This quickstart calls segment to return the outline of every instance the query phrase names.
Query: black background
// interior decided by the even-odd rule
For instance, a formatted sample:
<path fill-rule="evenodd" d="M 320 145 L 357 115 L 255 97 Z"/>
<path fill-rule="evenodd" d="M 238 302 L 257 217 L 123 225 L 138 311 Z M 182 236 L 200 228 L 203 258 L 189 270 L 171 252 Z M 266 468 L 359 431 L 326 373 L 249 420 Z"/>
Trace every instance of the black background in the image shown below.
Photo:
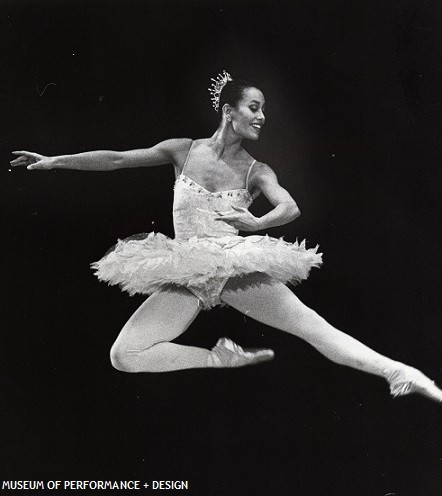
<path fill-rule="evenodd" d="M 150 146 L 166 138 L 211 136 L 218 122 L 207 93 L 210 78 L 223 69 L 260 85 L 267 99 L 267 121 L 259 141 L 246 146 L 257 159 L 270 164 L 299 204 L 303 215 L 295 223 L 270 230 L 268 234 L 320 244 L 325 264 L 295 291 L 301 299 L 338 327 L 385 354 L 418 367 L 442 383 L 440 364 L 440 143 L 442 11 L 439 1 L 373 2 L 351 1 L 181 1 L 69 1 L 1 2 L 1 110 L 3 310 L 1 374 L 2 396 L 2 479 L 89 479 L 190 480 L 191 494 L 218 495 L 437 495 L 441 488 L 440 407 L 421 397 L 392 400 L 382 379 L 331 364 L 302 341 L 252 321 L 228 308 L 202 313 L 180 342 L 210 347 L 225 334 L 244 346 L 270 346 L 277 352 L 273 363 L 240 370 L 199 370 L 157 375 L 120 373 L 111 368 L 107 353 L 120 328 L 143 300 L 98 283 L 88 268 L 119 238 L 152 229 L 173 236 L 171 212 L 173 173 L 172 166 L 103 172 L 8 170 L 11 149 L 25 149 L 51 155 L 98 149 L 120 150 Z M 253 212 L 264 213 L 270 206 L 260 198 Z"/>

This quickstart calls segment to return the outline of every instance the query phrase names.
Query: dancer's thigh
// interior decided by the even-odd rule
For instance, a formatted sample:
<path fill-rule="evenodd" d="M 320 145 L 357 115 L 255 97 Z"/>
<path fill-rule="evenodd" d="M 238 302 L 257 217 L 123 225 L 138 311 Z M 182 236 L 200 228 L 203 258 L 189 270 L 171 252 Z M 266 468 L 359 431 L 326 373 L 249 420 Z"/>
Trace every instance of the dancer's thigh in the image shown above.
<path fill-rule="evenodd" d="M 297 296 L 284 284 L 274 280 L 263 274 L 254 274 L 241 278 L 233 278 L 227 282 L 221 295 L 221 300 L 237 310 L 254 319 L 265 324 L 296 335 L 301 335 L 304 339 L 308 333 L 312 339 L 316 333 L 315 324 L 323 320 L 318 314 L 301 302 Z"/>
<path fill-rule="evenodd" d="M 144 350 L 159 342 L 171 341 L 181 335 L 188 327 L 198 314 L 200 310 L 197 297 L 185 288 L 172 288 L 153 294 L 138 308 L 125 325 L 119 335 L 114 346 L 123 347 L 127 349 L 135 349 Z"/>

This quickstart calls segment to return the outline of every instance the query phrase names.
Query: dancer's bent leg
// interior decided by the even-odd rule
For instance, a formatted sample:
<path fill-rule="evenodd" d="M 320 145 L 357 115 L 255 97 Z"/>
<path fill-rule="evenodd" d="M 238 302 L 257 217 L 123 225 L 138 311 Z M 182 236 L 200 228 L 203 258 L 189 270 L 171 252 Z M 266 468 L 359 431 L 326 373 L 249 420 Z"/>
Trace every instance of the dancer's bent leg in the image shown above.
<path fill-rule="evenodd" d="M 240 289 L 233 280 L 227 282 L 221 297 L 224 302 L 248 316 L 265 324 L 290 333 L 301 338 L 309 343 L 325 356 L 334 362 L 381 376 L 385 376 L 385 369 L 392 365 L 392 360 L 374 351 L 357 340 L 332 326 L 314 311 L 302 303 L 296 295 L 283 283 L 268 280 L 266 284 L 252 285 L 243 284 Z"/>
<path fill-rule="evenodd" d="M 111 361 L 114 367 L 121 371 L 130 372 L 163 372 L 193 368 L 219 367 L 240 367 L 266 361 L 273 357 L 273 352 L 269 350 L 262 350 L 246 351 L 228 339 L 224 338 L 219 340 L 216 346 L 210 350 L 202 348 L 179 345 L 169 342 L 183 333 L 197 316 L 200 310 L 197 297 L 185 288 L 177 288 L 166 291 L 155 293 L 144 302 L 128 321 L 120 333 L 111 350 Z"/>
<path fill-rule="evenodd" d="M 203 348 L 184 346 L 168 342 L 178 337 L 186 330 L 196 317 L 200 310 L 197 297 L 185 288 L 177 288 L 156 293 L 149 297 L 136 311 L 122 329 L 111 350 L 111 361 L 114 367 L 121 371 L 130 372 L 164 372 L 183 369 L 207 367 L 209 355 L 209 350 Z"/>

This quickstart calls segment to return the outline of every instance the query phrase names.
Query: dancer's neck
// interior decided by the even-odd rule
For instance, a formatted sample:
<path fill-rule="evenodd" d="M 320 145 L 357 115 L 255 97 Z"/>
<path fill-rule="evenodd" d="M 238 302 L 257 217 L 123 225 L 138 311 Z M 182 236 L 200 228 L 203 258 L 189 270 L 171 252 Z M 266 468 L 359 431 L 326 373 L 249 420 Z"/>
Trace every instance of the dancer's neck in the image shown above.
<path fill-rule="evenodd" d="M 232 125 L 222 122 L 210 139 L 211 146 L 218 158 L 224 157 L 226 159 L 233 159 L 243 153 L 242 140 L 243 138 L 233 131 Z"/>

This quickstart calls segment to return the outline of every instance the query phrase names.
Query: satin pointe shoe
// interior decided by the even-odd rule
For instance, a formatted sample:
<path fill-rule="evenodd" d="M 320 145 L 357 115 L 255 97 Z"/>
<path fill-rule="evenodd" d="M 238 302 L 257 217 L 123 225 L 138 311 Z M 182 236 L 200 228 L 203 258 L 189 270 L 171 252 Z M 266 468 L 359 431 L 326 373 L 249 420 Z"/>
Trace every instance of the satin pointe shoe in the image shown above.
<path fill-rule="evenodd" d="M 391 394 L 394 398 L 410 394 L 419 394 L 437 402 L 442 402 L 442 390 L 437 387 L 434 381 L 431 380 L 417 369 L 400 363 L 398 363 L 397 368 L 386 371 L 386 378 L 389 383 Z"/>
<path fill-rule="evenodd" d="M 270 349 L 263 349 L 245 350 L 231 340 L 225 337 L 219 339 L 216 345 L 212 349 L 209 356 L 209 366 L 217 368 L 230 367 L 240 367 L 268 361 L 274 358 L 274 351 Z"/>

